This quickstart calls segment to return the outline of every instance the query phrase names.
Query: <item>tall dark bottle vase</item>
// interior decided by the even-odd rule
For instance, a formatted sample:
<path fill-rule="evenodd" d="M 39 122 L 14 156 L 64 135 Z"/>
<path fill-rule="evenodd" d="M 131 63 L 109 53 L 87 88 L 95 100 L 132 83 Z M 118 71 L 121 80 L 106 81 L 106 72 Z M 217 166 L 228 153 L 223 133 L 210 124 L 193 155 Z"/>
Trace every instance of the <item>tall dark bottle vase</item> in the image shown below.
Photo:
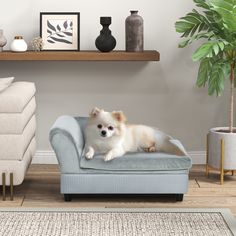
<path fill-rule="evenodd" d="M 109 52 L 111 51 L 115 48 L 116 44 L 116 39 L 112 36 L 111 31 L 109 28 L 109 26 L 111 23 L 111 17 L 100 17 L 100 23 L 103 27 L 104 28 L 100 31 L 100 35 L 97 38 L 95 42 L 95 44 L 98 50 L 99 50 L 102 52 Z"/>
<path fill-rule="evenodd" d="M 144 40 L 143 31 L 143 19 L 142 17 L 138 15 L 138 11 L 133 11 L 135 10 L 129 12 L 131 12 L 131 15 L 126 18 L 125 27 L 126 25 L 126 51 L 131 52 L 138 52 L 143 51 Z"/>

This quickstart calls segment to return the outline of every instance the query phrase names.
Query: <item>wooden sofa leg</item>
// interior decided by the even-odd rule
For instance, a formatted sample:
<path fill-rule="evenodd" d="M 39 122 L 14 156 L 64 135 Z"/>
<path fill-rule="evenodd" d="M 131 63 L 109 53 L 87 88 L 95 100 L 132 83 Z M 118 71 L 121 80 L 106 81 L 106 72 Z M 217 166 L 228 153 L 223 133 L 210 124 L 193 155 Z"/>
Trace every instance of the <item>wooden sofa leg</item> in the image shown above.
<path fill-rule="evenodd" d="M 10 173 L 10 200 L 13 201 L 14 197 L 14 188 L 13 183 L 14 185 L 13 178 L 13 173 Z"/>
<path fill-rule="evenodd" d="M 2 173 L 2 194 L 3 196 L 2 200 L 5 201 L 6 199 L 6 174 L 4 173 Z"/>
<path fill-rule="evenodd" d="M 176 194 L 175 197 L 176 197 L 176 201 L 183 201 L 184 194 Z"/>
<path fill-rule="evenodd" d="M 70 194 L 64 194 L 64 198 L 65 202 L 70 202 L 72 199 Z"/>

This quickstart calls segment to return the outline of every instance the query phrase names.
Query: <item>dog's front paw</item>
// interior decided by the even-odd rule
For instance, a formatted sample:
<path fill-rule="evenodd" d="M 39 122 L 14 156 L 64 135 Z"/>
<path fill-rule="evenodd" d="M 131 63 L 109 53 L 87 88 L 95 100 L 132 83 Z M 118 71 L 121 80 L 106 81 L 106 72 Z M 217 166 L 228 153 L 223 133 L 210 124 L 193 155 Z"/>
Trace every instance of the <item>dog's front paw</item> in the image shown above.
<path fill-rule="evenodd" d="M 150 147 L 142 149 L 146 152 L 157 152 L 157 150 L 155 146 L 152 146 Z"/>
<path fill-rule="evenodd" d="M 92 152 L 88 152 L 85 154 L 85 158 L 88 160 L 89 160 L 93 159 L 93 155 L 94 156 Z"/>
<path fill-rule="evenodd" d="M 104 157 L 105 158 L 103 158 L 105 162 L 110 161 L 115 158 L 113 156 L 111 153 L 107 153 Z"/>

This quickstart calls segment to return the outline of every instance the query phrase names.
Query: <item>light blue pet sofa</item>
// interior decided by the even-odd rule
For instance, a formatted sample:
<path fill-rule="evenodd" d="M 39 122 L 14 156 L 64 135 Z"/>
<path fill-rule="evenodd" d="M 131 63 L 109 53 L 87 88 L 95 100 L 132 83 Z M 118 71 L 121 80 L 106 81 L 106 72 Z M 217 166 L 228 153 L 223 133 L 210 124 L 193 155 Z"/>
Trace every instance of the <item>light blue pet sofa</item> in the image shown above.
<path fill-rule="evenodd" d="M 101 155 L 97 155 L 91 160 L 87 160 L 83 157 L 84 139 L 84 129 L 88 118 L 81 117 L 61 116 L 55 122 L 50 131 L 50 142 L 56 154 L 59 163 L 61 174 L 61 193 L 64 194 L 65 201 L 70 201 L 74 194 L 169 194 L 174 194 L 177 201 L 183 201 L 183 194 L 187 192 L 188 188 L 188 177 L 191 166 L 191 160 L 187 155 L 183 156 L 177 156 L 172 154 L 160 153 L 130 153 L 109 162 L 104 162 Z M 184 149 L 180 142 L 176 142 L 180 149 Z"/>

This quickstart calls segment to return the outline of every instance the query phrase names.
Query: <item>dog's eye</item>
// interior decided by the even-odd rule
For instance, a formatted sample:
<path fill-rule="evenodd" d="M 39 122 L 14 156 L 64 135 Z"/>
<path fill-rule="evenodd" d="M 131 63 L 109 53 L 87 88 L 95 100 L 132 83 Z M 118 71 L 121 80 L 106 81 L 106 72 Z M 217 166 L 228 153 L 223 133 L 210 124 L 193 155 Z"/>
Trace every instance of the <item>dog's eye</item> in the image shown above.
<path fill-rule="evenodd" d="M 112 131 L 114 128 L 115 127 L 109 126 L 108 129 Z"/>
<path fill-rule="evenodd" d="M 100 129 L 102 128 L 102 125 L 100 124 L 96 126 Z"/>

